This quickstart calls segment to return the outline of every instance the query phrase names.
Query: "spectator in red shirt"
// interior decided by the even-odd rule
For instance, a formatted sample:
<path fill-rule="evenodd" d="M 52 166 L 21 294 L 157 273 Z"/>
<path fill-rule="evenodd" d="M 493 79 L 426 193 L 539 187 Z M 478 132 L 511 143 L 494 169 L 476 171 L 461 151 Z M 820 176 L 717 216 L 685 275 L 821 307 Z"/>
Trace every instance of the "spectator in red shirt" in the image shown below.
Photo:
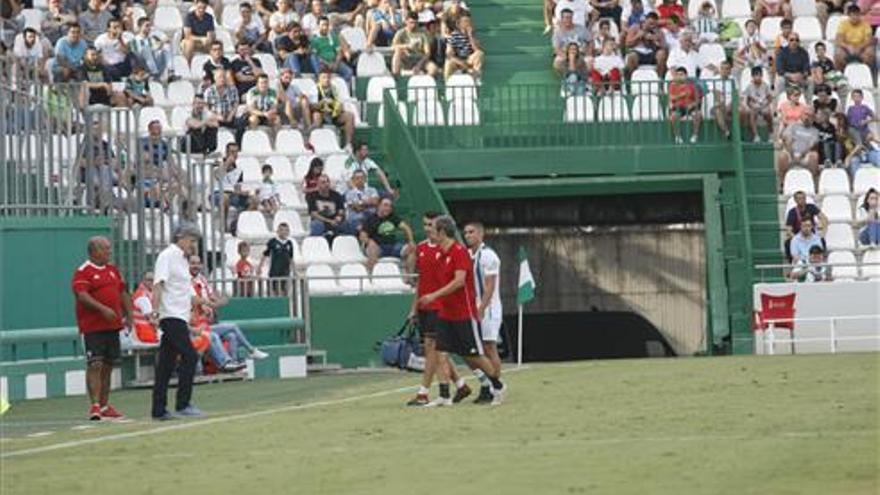
<path fill-rule="evenodd" d="M 674 72 L 674 79 L 669 85 L 669 121 L 676 144 L 684 143 L 679 128 L 679 121 L 690 116 L 693 122 L 693 130 L 690 140 L 692 144 L 697 142 L 702 118 L 700 107 L 701 99 L 700 91 L 695 82 L 687 77 L 687 70 L 683 67 L 677 67 Z"/>
<path fill-rule="evenodd" d="M 87 362 L 86 381 L 91 404 L 88 416 L 93 421 L 124 419 L 124 415 L 109 404 L 110 380 L 113 367 L 120 357 L 119 331 L 125 326 L 131 328 L 133 313 L 131 299 L 119 270 L 109 262 L 112 252 L 111 242 L 105 237 L 97 236 L 88 241 L 87 250 L 89 259 L 78 268 L 73 276 L 72 287 L 75 296 L 77 325 L 84 341 Z"/>
<path fill-rule="evenodd" d="M 307 196 L 317 191 L 318 187 L 318 179 L 323 175 L 324 163 L 322 159 L 318 157 L 314 157 L 311 161 L 307 172 L 303 179 L 303 193 Z"/>
<path fill-rule="evenodd" d="M 687 17 L 683 6 L 675 0 L 663 0 L 662 4 L 657 7 L 657 12 L 660 19 L 659 25 L 664 28 L 674 32 L 687 24 Z"/>
<path fill-rule="evenodd" d="M 484 354 L 480 334 L 480 323 L 477 317 L 476 297 L 473 292 L 474 282 L 473 266 L 469 251 L 465 246 L 455 240 L 456 228 L 454 220 L 448 216 L 439 216 L 434 222 L 441 256 L 438 284 L 440 288 L 419 298 L 419 305 L 430 306 L 439 300 L 440 306 L 438 313 L 438 338 L 440 355 L 438 370 L 440 378 L 440 397 L 427 406 L 451 406 L 453 402 L 449 395 L 450 368 L 445 353 L 451 352 L 460 355 L 475 373 L 481 372 L 489 378 L 493 399 L 491 404 L 498 405 L 503 401 L 506 390 L 493 367 Z"/>
<path fill-rule="evenodd" d="M 254 292 L 254 281 L 256 277 L 253 265 L 249 260 L 250 248 L 248 242 L 242 241 L 237 245 L 237 250 L 240 257 L 235 266 L 235 271 L 238 281 L 235 286 L 236 288 L 236 295 L 239 297 L 252 297 Z"/>

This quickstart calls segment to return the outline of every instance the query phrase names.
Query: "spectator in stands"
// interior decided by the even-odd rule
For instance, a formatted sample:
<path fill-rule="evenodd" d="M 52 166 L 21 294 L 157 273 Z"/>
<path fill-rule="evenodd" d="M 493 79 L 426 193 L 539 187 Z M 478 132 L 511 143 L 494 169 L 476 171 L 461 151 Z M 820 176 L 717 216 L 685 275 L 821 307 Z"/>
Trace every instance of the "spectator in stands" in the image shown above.
<path fill-rule="evenodd" d="M 77 18 L 75 14 L 60 0 L 49 0 L 47 6 L 47 10 L 41 24 L 41 32 L 48 40 L 53 47 L 60 39 L 66 35 L 69 25 L 76 22 Z"/>
<path fill-rule="evenodd" d="M 792 262 L 796 264 L 801 260 L 808 260 L 811 247 L 818 246 L 824 250 L 824 241 L 820 235 L 814 230 L 812 220 L 808 218 L 801 218 L 801 230 L 791 239 L 791 254 Z"/>
<path fill-rule="evenodd" d="M 595 57 L 590 75 L 594 90 L 599 95 L 603 95 L 607 90 L 616 91 L 620 91 L 625 64 L 622 58 L 616 51 L 616 45 L 614 41 L 609 39 L 605 41 L 600 54 Z"/>
<path fill-rule="evenodd" d="M 835 114 L 838 110 L 838 100 L 831 96 L 831 88 L 825 84 L 820 84 L 813 87 L 813 92 L 816 97 L 812 102 L 812 109 L 814 113 L 823 112 L 827 112 L 830 114 Z"/>
<path fill-rule="evenodd" d="M 554 63 L 554 67 L 559 74 L 563 75 L 569 71 L 568 65 L 568 46 L 573 43 L 577 44 L 580 52 L 584 54 L 590 54 L 589 48 L 590 35 L 586 27 L 582 25 L 575 24 L 573 18 L 573 14 L 571 10 L 566 9 L 562 11 L 559 23 L 554 30 L 552 41 L 555 54 Z"/>
<path fill-rule="evenodd" d="M 133 107 L 152 106 L 154 102 L 152 97 L 149 92 L 146 69 L 139 65 L 135 65 L 131 72 L 131 76 L 126 79 L 124 92 L 123 93 L 126 99 L 126 106 Z"/>
<path fill-rule="evenodd" d="M 102 63 L 100 56 L 96 49 L 91 47 L 86 50 L 85 55 L 81 69 L 81 75 L 79 79 L 83 81 L 83 89 L 81 97 L 81 106 L 91 105 L 122 106 L 126 104 L 124 94 L 113 91 L 110 77 Z"/>
<path fill-rule="evenodd" d="M 261 19 L 264 23 L 268 23 L 270 17 L 277 9 L 277 0 L 255 0 L 254 5 L 257 12 Z"/>
<path fill-rule="evenodd" d="M 346 41 L 330 31 L 330 20 L 326 17 L 319 19 L 318 32 L 312 36 L 310 44 L 321 65 L 321 69 L 327 69 L 345 79 L 347 83 L 351 84 L 352 79 L 354 72 L 348 64 L 351 59 L 350 49 Z"/>
<path fill-rule="evenodd" d="M 268 41 L 274 41 L 277 37 L 282 36 L 290 31 L 295 24 L 300 20 L 298 13 L 292 9 L 291 4 L 289 0 L 279 0 L 277 3 L 278 9 L 269 16 L 268 26 L 270 30 Z"/>
<path fill-rule="evenodd" d="M 861 89 L 854 89 L 851 93 L 852 104 L 846 109 L 846 118 L 850 135 L 856 145 L 860 145 L 864 143 L 869 132 L 869 124 L 875 120 L 874 112 L 863 101 L 864 96 Z"/>
<path fill-rule="evenodd" d="M 248 92 L 246 97 L 247 113 L 247 117 L 250 129 L 253 129 L 259 126 L 270 126 L 273 132 L 277 132 L 281 125 L 281 115 L 278 109 L 279 105 L 277 91 L 269 86 L 269 77 L 265 74 L 260 74 L 257 79 L 257 83 L 255 87 Z"/>
<path fill-rule="evenodd" d="M 262 176 L 262 180 L 257 189 L 257 196 L 261 209 L 266 216 L 270 218 L 274 218 L 280 207 L 280 195 L 276 184 L 272 176 L 273 170 L 272 166 L 268 164 L 264 164 L 261 169 Z"/>
<path fill-rule="evenodd" d="M 679 44 L 669 52 L 667 63 L 670 67 L 682 67 L 686 69 L 687 77 L 694 78 L 698 77 L 699 56 L 693 39 L 693 33 L 687 30 L 680 33 Z"/>
<path fill-rule="evenodd" d="M 82 37 L 90 44 L 94 43 L 96 39 L 104 30 L 108 26 L 108 22 L 114 18 L 112 14 L 104 3 L 100 0 L 88 0 L 88 9 L 79 14 L 78 21 L 82 29 Z"/>
<path fill-rule="evenodd" d="M 15 36 L 12 50 L 13 56 L 23 62 L 25 66 L 39 68 L 43 67 L 49 53 L 49 49 L 45 41 L 35 29 L 28 27 Z"/>
<path fill-rule="evenodd" d="M 777 110 L 779 117 L 779 125 L 778 127 L 780 135 L 788 126 L 802 121 L 803 116 L 810 113 L 810 107 L 803 103 L 801 98 L 802 94 L 800 90 L 796 87 L 791 87 L 787 89 L 787 98 L 779 103 Z"/>
<path fill-rule="evenodd" d="M 379 195 L 375 188 L 367 185 L 367 174 L 361 170 L 356 170 L 351 177 L 351 185 L 345 193 L 346 217 L 349 231 L 354 232 L 359 231 L 365 217 L 375 212 L 380 199 Z"/>
<path fill-rule="evenodd" d="M 591 71 L 586 62 L 585 56 L 581 52 L 577 43 L 571 42 L 568 46 L 565 55 L 566 59 L 562 76 L 563 78 L 563 89 L 567 95 L 571 95 L 580 96 L 585 94 L 587 90 L 587 82 L 591 76 Z"/>
<path fill-rule="evenodd" d="M 327 9 L 335 24 L 347 24 L 363 28 L 363 15 L 366 10 L 366 3 L 360 0 L 327 0 Z"/>
<path fill-rule="evenodd" d="M 631 75 L 641 65 L 655 65 L 658 76 L 662 79 L 665 75 L 667 57 L 666 38 L 659 25 L 659 18 L 656 13 L 651 12 L 646 15 L 645 19 L 641 24 L 631 27 L 627 32 L 625 38 L 625 45 L 629 51 L 626 58 L 628 75 Z"/>
<path fill-rule="evenodd" d="M 876 136 L 872 133 L 868 133 L 865 141 L 861 144 L 854 145 L 853 149 L 849 156 L 845 159 L 846 165 L 852 177 L 855 178 L 858 170 L 864 166 L 875 167 L 880 167 L 880 142 Z M 853 142 L 851 138 L 849 142 Z"/>
<path fill-rule="evenodd" d="M 880 24 L 880 4 L 875 0 L 858 0 L 858 4 L 871 25 L 875 30 Z"/>
<path fill-rule="evenodd" d="M 775 61 L 777 74 L 783 78 L 783 84 L 779 84 L 780 90 L 791 86 L 796 87 L 802 91 L 806 88 L 806 81 L 810 66 L 808 53 L 800 44 L 800 36 L 793 32 L 788 38 L 788 45 L 783 47 L 778 50 Z"/>
<path fill-rule="evenodd" d="M 573 23 L 576 25 L 586 27 L 589 18 L 593 9 L 592 5 L 586 0 L 558 0 L 554 8 L 554 20 L 557 25 L 561 24 L 563 11 L 567 10 L 573 13 Z"/>
<path fill-rule="evenodd" d="M 293 270 L 293 263 L 294 251 L 293 242 L 289 239 L 290 231 L 289 225 L 285 222 L 282 222 L 277 225 L 276 237 L 268 241 L 257 268 L 257 274 L 262 274 L 265 261 L 269 259 L 269 268 L 268 275 L 270 279 L 270 289 L 271 293 L 277 296 L 287 296 L 288 288 L 287 280 L 278 280 L 289 277 Z"/>
<path fill-rule="evenodd" d="M 556 4 L 555 0 L 544 0 L 543 3 L 544 29 L 543 35 L 549 34 L 552 30 L 554 26 L 555 22 L 553 18 Z"/>
<path fill-rule="evenodd" d="M 344 148 L 347 152 L 351 152 L 352 141 L 354 133 L 354 115 L 344 109 L 343 104 L 331 82 L 331 73 L 325 69 L 318 75 L 317 90 L 317 100 L 311 103 L 312 119 L 312 126 L 316 127 L 322 124 L 330 124 L 342 129 L 345 141 Z"/>
<path fill-rule="evenodd" d="M 213 153 L 217 147 L 217 138 L 219 123 L 217 116 L 208 110 L 203 96 L 196 95 L 193 100 L 192 112 L 185 122 L 186 130 L 186 137 L 189 141 L 188 146 L 183 146 L 182 149 L 189 150 L 190 153 L 199 153 L 206 154 Z"/>
<path fill-rule="evenodd" d="M 319 0 L 312 0 L 310 3 L 310 11 L 302 17 L 302 22 L 301 22 L 303 31 L 308 37 L 317 34 L 319 22 L 322 17 L 325 17 L 323 1 Z"/>
<path fill-rule="evenodd" d="M 287 125 L 304 130 L 310 128 L 310 114 L 308 96 L 296 85 L 292 84 L 293 76 L 293 72 L 286 68 L 281 71 L 278 90 L 279 105 L 283 110 L 282 118 L 286 120 Z"/>
<path fill-rule="evenodd" d="M 138 342 L 146 344 L 157 344 L 159 341 L 158 326 L 158 322 L 153 315 L 154 311 L 152 304 L 153 273 L 148 271 L 143 274 L 141 281 L 132 296 L 132 300 L 133 306 L 132 311 L 133 327 L 132 329 Z"/>
<path fill-rule="evenodd" d="M 234 268 L 237 279 L 234 289 L 236 297 L 252 297 L 254 293 L 254 282 L 257 276 L 253 266 L 249 259 L 250 251 L 250 245 L 245 241 L 240 241 L 237 246 L 237 251 L 239 255 L 239 259 L 236 263 Z"/>
<path fill-rule="evenodd" d="M 99 52 L 104 65 L 107 72 L 112 81 L 120 81 L 131 73 L 131 66 L 129 60 L 129 46 L 123 36 L 122 25 L 118 19 L 111 19 L 107 25 L 107 32 L 100 34 L 94 42 L 95 47 Z"/>
<path fill-rule="evenodd" d="M 612 35 L 611 28 L 611 21 L 607 19 L 601 19 L 598 24 L 598 33 L 592 33 L 592 53 L 596 54 L 600 54 L 606 40 L 613 40 L 617 45 L 617 39 Z"/>
<path fill-rule="evenodd" d="M 692 134 L 690 140 L 692 144 L 697 142 L 702 119 L 702 113 L 700 109 L 702 96 L 695 82 L 687 77 L 687 68 L 679 67 L 674 70 L 674 79 L 669 85 L 668 91 L 669 97 L 669 121 L 676 145 L 684 142 L 679 129 L 679 122 L 687 117 L 691 118 L 693 125 Z"/>
<path fill-rule="evenodd" d="M 230 67 L 230 71 L 239 95 L 243 97 L 256 85 L 258 76 L 265 73 L 264 72 L 260 61 L 252 56 L 251 46 L 246 43 L 238 43 L 236 48 L 238 57 L 231 62 Z"/>
<path fill-rule="evenodd" d="M 696 34 L 698 43 L 713 43 L 718 40 L 719 32 L 719 24 L 717 18 L 717 14 L 712 3 L 708 1 L 704 1 L 701 5 L 696 18 L 692 20 L 692 28 Z"/>
<path fill-rule="evenodd" d="M 432 64 L 439 69 L 446 67 L 446 61 L 447 43 L 443 32 L 446 28 L 441 28 L 438 18 L 434 17 L 429 21 L 420 25 L 424 30 L 429 40 L 430 50 L 430 54 L 429 59 Z"/>
<path fill-rule="evenodd" d="M 291 30 L 288 40 L 280 40 L 282 46 L 278 52 L 285 55 L 283 67 L 293 71 L 294 77 L 298 78 L 304 73 L 318 74 L 320 71 L 320 62 L 311 47 L 309 39 L 296 24 Z"/>
<path fill-rule="evenodd" d="M 444 68 L 444 79 L 448 79 L 456 70 L 460 70 L 473 76 L 478 81 L 482 72 L 483 56 L 483 51 L 474 31 L 470 15 L 461 15 L 453 26 L 450 22 L 448 28 L 450 32 L 446 39 L 446 58 Z"/>
<path fill-rule="evenodd" d="M 181 43 L 181 49 L 183 55 L 190 63 L 195 53 L 207 53 L 212 43 L 215 39 L 215 22 L 213 16 L 207 12 L 208 0 L 196 0 L 195 5 L 193 10 L 187 14 L 184 20 L 183 35 L 183 39 Z"/>
<path fill-rule="evenodd" d="M 220 127 L 230 128 L 236 131 L 236 142 L 240 142 L 241 138 L 240 126 L 236 117 L 239 104 L 239 94 L 235 86 L 228 83 L 228 79 L 226 71 L 221 68 L 214 69 L 214 84 L 206 89 L 204 93 L 205 102 L 209 111 L 216 115 Z"/>
<path fill-rule="evenodd" d="M 734 93 L 737 89 L 736 81 L 731 77 L 732 67 L 730 63 L 726 60 L 721 62 L 720 69 L 719 78 L 707 81 L 714 96 L 714 106 L 712 110 L 716 124 L 721 132 L 726 138 L 730 138 L 731 133 L 730 128 L 730 123 L 733 117 L 733 97 Z"/>
<path fill-rule="evenodd" d="M 823 29 L 826 27 L 827 21 L 831 13 L 844 13 L 844 0 L 817 0 L 816 3 L 817 17 Z"/>
<path fill-rule="evenodd" d="M 183 195 L 183 177 L 171 152 L 171 148 L 168 140 L 162 137 L 162 124 L 157 120 L 153 120 L 148 125 L 148 135 L 140 140 L 141 155 L 145 161 L 143 165 L 143 181 L 144 195 L 148 205 L 170 205 L 174 197 Z"/>
<path fill-rule="evenodd" d="M 143 17 L 137 21 L 138 30 L 136 36 L 130 42 L 130 52 L 134 60 L 135 65 L 141 65 L 146 69 L 152 79 L 159 80 L 163 75 L 170 64 L 171 60 L 171 53 L 164 35 L 156 34 L 152 33 L 153 23 L 148 17 Z"/>
<path fill-rule="evenodd" d="M 238 156 L 239 148 L 237 144 L 231 142 L 226 145 L 225 155 L 221 163 L 214 168 L 214 176 L 219 188 L 214 192 L 213 199 L 215 206 L 222 206 L 222 218 L 227 219 L 227 230 L 232 231 L 230 227 L 232 223 L 228 213 L 230 205 L 240 211 L 246 209 L 248 204 L 249 196 L 243 189 L 243 171 L 237 167 L 236 163 Z"/>
<path fill-rule="evenodd" d="M 737 48 L 734 54 L 734 65 L 737 74 L 746 69 L 760 68 L 766 66 L 769 58 L 768 50 L 759 32 L 757 23 L 754 20 L 750 19 L 745 22 L 745 31 L 742 36 L 737 42 Z"/>
<path fill-rule="evenodd" d="M 645 20 L 647 15 L 651 10 L 650 6 L 645 6 L 642 0 L 631 0 L 630 5 L 630 12 L 625 24 L 626 25 L 621 27 L 626 30 L 641 25 Z"/>
<path fill-rule="evenodd" d="M 820 282 L 832 280 L 831 267 L 826 265 L 825 252 L 822 246 L 818 245 L 810 245 L 807 258 L 803 258 L 796 261 L 789 275 L 789 279 L 796 282 Z"/>
<path fill-rule="evenodd" d="M 775 57 L 782 48 L 787 47 L 793 30 L 793 23 L 791 19 L 785 18 L 779 21 L 780 28 L 779 32 L 775 37 L 773 43 L 773 53 L 771 58 L 775 61 Z"/>
<path fill-rule="evenodd" d="M 104 134 L 103 127 L 100 119 L 95 119 L 91 133 L 86 134 L 79 146 L 79 153 L 77 166 L 79 178 L 75 197 L 80 197 L 84 189 L 86 193 L 86 200 L 90 206 L 100 210 L 105 210 L 113 205 L 113 185 L 118 182 L 118 168 L 114 164 L 115 154 L 110 143 Z"/>
<path fill-rule="evenodd" d="M 861 62 L 873 68 L 875 59 L 875 41 L 871 25 L 863 18 L 859 6 L 851 3 L 847 8 L 847 18 L 840 22 L 838 28 L 835 39 L 835 62 L 839 70 L 843 70 L 849 62 Z"/>
<path fill-rule="evenodd" d="M 379 0 L 377 7 L 371 10 L 368 15 L 366 22 L 367 42 L 367 51 L 370 51 L 374 46 L 385 47 L 391 46 L 392 41 L 396 32 L 403 26 L 403 20 L 400 12 L 391 4 L 390 0 Z"/>
<path fill-rule="evenodd" d="M 318 184 L 320 179 L 323 175 L 324 163 L 322 159 L 318 157 L 314 157 L 311 161 L 307 172 L 303 179 L 303 194 L 307 198 L 318 190 Z"/>
<path fill-rule="evenodd" d="M 414 75 L 425 73 L 432 76 L 437 73 L 437 66 L 430 60 L 431 50 L 431 43 L 426 33 L 418 27 L 418 13 L 410 12 L 407 16 L 404 29 L 400 30 L 396 33 L 392 42 L 393 55 L 392 60 L 392 74 L 399 77 L 402 70 L 412 70 Z"/>
<path fill-rule="evenodd" d="M 268 42 L 268 34 L 262 21 L 258 16 L 254 16 L 253 8 L 250 3 L 244 2 L 239 5 L 240 18 L 235 24 L 232 31 L 233 37 L 237 43 L 244 43 L 250 46 L 252 52 L 271 52 L 271 47 Z"/>
<path fill-rule="evenodd" d="M 830 121 L 830 117 L 831 113 L 826 110 L 819 110 L 816 114 L 814 126 L 819 133 L 819 160 L 827 168 L 835 164 L 842 167 L 843 159 L 842 145 L 838 140 L 835 126 Z"/>
<path fill-rule="evenodd" d="M 791 259 L 790 248 L 790 242 L 797 232 L 801 231 L 803 219 L 809 219 L 815 231 L 817 226 L 820 233 L 825 231 L 828 224 L 828 220 L 826 216 L 815 204 L 807 201 L 806 194 L 802 191 L 797 191 L 793 196 L 795 205 L 787 211 L 785 222 L 785 235 L 786 239 L 784 245 L 787 259 Z"/>
<path fill-rule="evenodd" d="M 87 47 L 87 42 L 81 38 L 82 30 L 78 24 L 73 23 L 68 27 L 68 31 L 66 36 L 58 40 L 55 49 L 55 63 L 53 67 L 55 82 L 68 82 L 76 79 L 79 75 L 84 59 Z"/>
<path fill-rule="evenodd" d="M 753 67 L 751 70 L 752 79 L 750 84 L 746 87 L 742 93 L 740 113 L 743 120 L 749 123 L 749 127 L 753 136 L 753 142 L 759 143 L 761 139 L 758 129 L 758 125 L 759 119 L 763 119 L 766 123 L 770 135 L 773 131 L 773 112 L 771 104 L 773 99 L 772 91 L 769 85 L 763 81 L 763 71 L 761 67 Z"/>
<path fill-rule="evenodd" d="M 593 17 L 597 19 L 604 18 L 610 18 L 620 29 L 621 25 L 621 18 L 623 10 L 619 0 L 590 0 L 590 5 L 592 8 Z"/>
<path fill-rule="evenodd" d="M 754 5 L 754 18 L 759 25 L 764 17 L 783 17 L 789 20 L 792 18 L 792 10 L 789 0 L 757 0 Z"/>
<path fill-rule="evenodd" d="M 413 233 L 409 225 L 395 214 L 393 202 L 390 198 L 384 198 L 378 204 L 376 212 L 365 217 L 358 235 L 368 260 L 366 264 L 368 271 L 372 271 L 380 257 L 394 257 L 399 258 L 403 261 L 407 272 L 411 273 L 414 269 L 415 245 Z M 405 239 L 405 243 L 400 241 L 398 236 L 402 233 Z"/>
<path fill-rule="evenodd" d="M 854 142 L 850 134 L 846 116 L 843 112 L 834 113 L 834 121 L 836 130 L 837 140 L 841 145 L 844 158 L 844 164 L 848 169 L 853 178 L 856 170 L 861 166 L 857 163 L 858 159 L 857 155 L 861 152 L 861 147 Z"/>
<path fill-rule="evenodd" d="M 781 136 L 782 148 L 777 155 L 777 167 L 779 182 L 783 181 L 785 174 L 792 165 L 805 167 L 811 171 L 815 178 L 819 172 L 819 157 L 818 152 L 819 132 L 812 124 L 812 115 L 808 112 L 804 112 L 800 121 L 786 127 Z"/>
<path fill-rule="evenodd" d="M 223 69 L 227 71 L 231 69 L 231 64 L 228 58 L 223 53 L 223 44 L 219 41 L 213 41 L 209 50 L 209 56 L 202 66 L 203 76 L 203 80 L 209 85 L 214 82 L 214 72 L 218 69 Z"/>
<path fill-rule="evenodd" d="M 862 246 L 880 246 L 880 209 L 880 194 L 875 188 L 870 188 L 866 193 L 862 202 L 856 211 L 855 224 L 859 231 L 859 244 Z"/>
<path fill-rule="evenodd" d="M 821 41 L 814 43 L 815 60 L 814 58 L 813 66 L 818 66 L 822 71 L 824 75 L 829 73 L 835 71 L 835 63 L 827 55 L 827 47 L 825 43 Z"/>
<path fill-rule="evenodd" d="M 318 179 L 317 191 L 307 196 L 308 211 L 311 218 L 310 225 L 310 236 L 325 236 L 330 241 L 337 235 L 349 233 L 349 229 L 345 222 L 345 204 L 343 196 L 331 188 L 330 178 L 325 174 Z"/>
<path fill-rule="evenodd" d="M 391 185 L 386 174 L 373 159 L 369 157 L 369 144 L 365 141 L 360 141 L 355 144 L 354 150 L 345 163 L 340 183 L 340 192 L 345 193 L 352 185 L 351 179 L 356 171 L 361 171 L 365 173 L 367 178 L 371 172 L 375 173 L 384 189 L 382 195 L 397 197 L 398 193 Z"/>
<path fill-rule="evenodd" d="M 663 0 L 657 7 L 657 13 L 659 17 L 659 25 L 668 31 L 673 33 L 677 32 L 687 24 L 687 15 L 682 4 L 679 3 L 678 0 Z"/>

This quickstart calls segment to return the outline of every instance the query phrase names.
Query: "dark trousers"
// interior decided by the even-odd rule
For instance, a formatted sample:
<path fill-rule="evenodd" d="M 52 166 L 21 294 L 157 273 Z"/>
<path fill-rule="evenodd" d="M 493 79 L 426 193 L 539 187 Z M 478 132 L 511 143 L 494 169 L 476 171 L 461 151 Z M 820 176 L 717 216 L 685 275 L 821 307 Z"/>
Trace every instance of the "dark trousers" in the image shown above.
<path fill-rule="evenodd" d="M 163 333 L 161 340 L 156 364 L 152 411 L 154 417 L 166 414 L 167 390 L 174 369 L 178 368 L 178 381 L 176 401 L 176 410 L 181 410 L 189 406 L 192 394 L 193 380 L 198 359 L 198 354 L 191 343 L 189 327 L 186 321 L 175 318 L 165 318 L 160 321 L 160 327 Z M 180 356 L 179 368 L 177 360 Z"/>

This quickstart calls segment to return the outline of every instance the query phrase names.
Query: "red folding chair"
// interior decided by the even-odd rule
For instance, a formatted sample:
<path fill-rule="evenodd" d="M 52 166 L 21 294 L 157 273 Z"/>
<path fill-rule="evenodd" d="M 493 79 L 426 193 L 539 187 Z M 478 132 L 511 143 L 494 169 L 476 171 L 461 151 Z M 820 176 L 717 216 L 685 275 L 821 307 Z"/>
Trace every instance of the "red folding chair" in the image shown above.
<path fill-rule="evenodd" d="M 791 344 L 791 353 L 795 354 L 795 327 L 794 323 L 795 313 L 795 304 L 796 294 L 794 293 L 777 296 L 761 293 L 761 310 L 755 312 L 754 331 L 771 332 L 771 342 L 772 340 L 772 332 L 779 328 L 786 329 L 790 332 Z"/>

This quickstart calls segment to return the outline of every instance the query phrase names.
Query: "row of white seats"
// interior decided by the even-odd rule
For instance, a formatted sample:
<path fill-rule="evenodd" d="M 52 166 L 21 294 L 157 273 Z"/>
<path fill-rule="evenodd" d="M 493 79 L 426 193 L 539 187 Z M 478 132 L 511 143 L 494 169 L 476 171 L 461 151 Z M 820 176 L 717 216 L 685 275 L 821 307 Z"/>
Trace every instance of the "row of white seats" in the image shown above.
<path fill-rule="evenodd" d="M 850 223 L 834 222 L 829 222 L 823 237 L 825 241 L 827 251 L 852 251 L 858 249 L 857 242 L 857 231 Z"/>
<path fill-rule="evenodd" d="M 598 101 L 598 108 L 594 103 L 592 96 L 570 96 L 566 98 L 564 121 L 569 123 L 595 122 L 656 121 L 665 120 L 665 110 L 660 100 L 659 96 L 642 94 L 634 97 L 631 107 L 626 97 L 616 93 L 602 97 Z M 706 109 L 711 108 L 711 103 L 707 97 L 703 104 Z M 713 115 L 706 113 L 703 118 L 710 119 Z"/>
<path fill-rule="evenodd" d="M 238 168 L 242 170 L 244 184 L 248 186 L 262 184 L 262 166 L 266 164 L 271 165 L 273 170 L 273 180 L 280 185 L 288 183 L 292 185 L 301 185 L 312 161 L 317 156 L 312 153 L 298 156 L 293 163 L 286 157 L 282 155 L 274 155 L 261 160 L 251 156 L 240 156 L 236 162 Z M 323 173 L 327 175 L 334 184 L 344 179 L 345 165 L 350 156 L 346 154 L 332 154 L 323 158 L 324 166 Z"/>
<path fill-rule="evenodd" d="M 310 294 L 353 294 L 369 292 L 378 292 L 382 293 L 395 292 L 407 292 L 412 289 L 403 281 L 399 266 L 395 263 L 379 262 L 374 266 L 372 274 L 368 274 L 365 265 L 358 263 L 348 263 L 340 266 L 338 276 L 329 264 L 316 264 L 308 266 L 305 273 Z"/>
<path fill-rule="evenodd" d="M 823 195 L 848 194 L 863 195 L 871 188 L 880 191 L 880 169 L 872 166 L 863 166 L 856 173 L 850 189 L 849 176 L 845 169 L 835 168 L 822 170 L 819 180 L 819 193 Z M 787 171 L 783 181 L 783 192 L 784 196 L 790 196 L 797 192 L 802 191 L 809 196 L 815 195 L 816 191 L 812 174 L 809 170 L 799 167 L 794 167 Z"/>
<path fill-rule="evenodd" d="M 831 270 L 832 276 L 835 281 L 840 281 L 853 280 L 861 278 L 872 280 L 880 280 L 880 249 L 873 249 L 865 251 L 860 261 L 852 251 L 832 251 L 828 256 L 826 260 L 827 264 L 831 265 Z"/>
<path fill-rule="evenodd" d="M 321 263 L 337 265 L 347 263 L 364 263 L 366 259 L 356 237 L 349 235 L 339 235 L 334 238 L 332 249 L 324 236 L 305 236 L 300 244 L 297 239 L 291 239 L 294 246 L 294 260 L 297 264 L 306 265 Z M 240 214 L 238 220 L 238 230 L 236 238 L 227 239 L 224 251 L 226 255 L 227 263 L 232 264 L 238 259 L 237 250 L 237 244 L 241 241 L 256 245 L 266 241 L 275 235 L 264 236 L 264 232 L 266 228 L 264 217 L 261 212 L 245 211 Z M 280 211 L 275 217 L 275 228 L 282 222 L 291 223 L 297 214 L 291 212 L 287 213 Z M 262 230 L 253 224 L 258 222 L 262 225 Z M 259 233 L 261 237 L 254 235 Z M 255 252 L 255 258 L 259 257 Z"/>

